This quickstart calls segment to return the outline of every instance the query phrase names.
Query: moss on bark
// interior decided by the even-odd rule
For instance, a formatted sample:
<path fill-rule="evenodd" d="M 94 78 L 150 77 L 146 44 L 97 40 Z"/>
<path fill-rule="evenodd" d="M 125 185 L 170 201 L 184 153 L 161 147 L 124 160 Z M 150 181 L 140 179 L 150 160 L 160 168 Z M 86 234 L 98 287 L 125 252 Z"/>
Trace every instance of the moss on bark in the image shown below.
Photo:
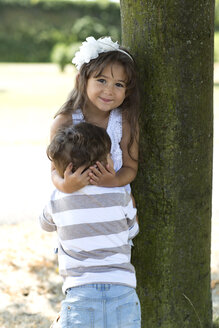
<path fill-rule="evenodd" d="M 212 167 L 213 115 L 213 66 L 214 0 L 189 1 L 181 0 L 158 1 L 154 0 L 121 0 L 122 36 L 124 45 L 129 48 L 136 58 L 140 77 L 141 100 L 140 141 L 140 163 L 138 175 L 133 188 L 138 207 L 141 233 L 137 239 L 133 255 L 133 261 L 136 267 L 138 282 L 138 289 L 142 306 L 142 327 L 153 328 L 211 328 L 210 257 Z"/>

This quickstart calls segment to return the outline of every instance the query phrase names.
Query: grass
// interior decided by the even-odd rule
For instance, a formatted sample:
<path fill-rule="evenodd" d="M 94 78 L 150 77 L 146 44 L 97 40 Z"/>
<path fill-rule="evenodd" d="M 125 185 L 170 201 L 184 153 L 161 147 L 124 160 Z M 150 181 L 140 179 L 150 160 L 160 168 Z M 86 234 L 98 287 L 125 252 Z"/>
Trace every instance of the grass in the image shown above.
<path fill-rule="evenodd" d="M 13 216 L 18 215 L 22 209 L 21 204 L 25 198 L 25 211 L 28 204 L 30 209 L 27 213 L 29 218 L 32 216 L 37 217 L 38 211 L 36 207 L 36 198 L 39 204 L 44 197 L 43 192 L 50 180 L 50 176 L 45 169 L 48 161 L 45 155 L 45 150 L 41 150 L 37 153 L 37 147 L 29 147 L 26 155 L 26 146 L 38 145 L 43 146 L 48 143 L 49 133 L 49 127 L 54 114 L 64 102 L 74 83 L 74 76 L 75 72 L 70 65 L 64 73 L 60 73 L 57 66 L 50 64 L 0 64 L 0 142 L 2 158 L 1 167 L 1 172 L 6 172 L 7 174 L 3 174 L 1 182 L 3 186 L 8 186 L 8 188 L 2 188 L 4 193 L 0 198 L 5 200 L 2 203 L 1 213 Z M 219 73 L 218 78 L 215 84 L 214 91 L 214 116 L 219 119 Z M 18 152 L 12 155 L 10 145 L 24 145 L 24 152 L 26 157 L 22 157 L 21 147 L 16 147 Z M 10 180 L 14 183 L 13 188 L 13 192 L 16 196 L 16 203 L 13 199 L 13 209 L 11 206 L 11 183 L 8 184 L 8 173 Z M 219 328 L 219 319 L 213 323 L 213 328 Z M 8 203 L 4 198 L 5 194 L 10 196 Z M 18 180 L 16 171 L 21 175 L 21 181 Z M 29 153 L 29 148 L 34 148 L 33 153 Z M 4 152 L 5 147 L 9 149 L 9 152 Z M 33 197 L 35 191 L 36 189 L 36 197 Z M 22 180 L 22 175 L 26 177 Z M 23 191 L 21 193 L 21 187 L 23 187 Z M 13 168 L 16 164 L 16 170 Z M 38 173 L 39 177 L 35 177 Z"/>
<path fill-rule="evenodd" d="M 216 31 L 214 35 L 214 60 L 217 62 L 219 62 L 219 31 Z"/>
<path fill-rule="evenodd" d="M 65 101 L 69 92 L 73 88 L 74 82 L 74 72 L 73 67 L 68 67 L 64 73 L 61 73 L 56 65 L 50 64 L 0 64 L 0 74 L 1 78 L 0 83 L 0 144 L 21 144 L 19 143 L 41 144 L 48 141 L 50 124 L 55 113 Z"/>
<path fill-rule="evenodd" d="M 56 65 L 50 64 L 0 64 L 0 74 L 1 78 L 0 83 L 0 145 L 17 144 L 44 144 L 48 141 L 49 135 L 49 127 L 55 113 L 65 101 L 69 92 L 73 88 L 74 82 L 74 76 L 75 72 L 72 66 L 68 66 L 64 73 L 61 73 Z M 219 108 L 219 79 L 214 87 L 214 96 L 215 108 Z M 219 32 L 215 37 L 219 44 Z M 215 116 L 219 115 L 218 111 L 215 110 Z"/>
<path fill-rule="evenodd" d="M 216 113 L 216 110 L 219 106 L 219 79 L 217 83 L 216 81 L 214 84 L 214 110 Z M 218 65 L 219 67 L 219 64 Z"/>

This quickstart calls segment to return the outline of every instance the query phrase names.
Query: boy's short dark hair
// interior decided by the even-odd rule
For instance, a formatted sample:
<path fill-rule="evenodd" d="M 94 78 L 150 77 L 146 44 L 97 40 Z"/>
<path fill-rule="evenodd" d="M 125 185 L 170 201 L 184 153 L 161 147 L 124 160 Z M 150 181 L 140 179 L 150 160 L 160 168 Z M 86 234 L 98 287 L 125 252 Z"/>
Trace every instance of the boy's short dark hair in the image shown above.
<path fill-rule="evenodd" d="M 73 163 L 73 172 L 81 166 L 85 165 L 88 167 L 95 164 L 98 160 L 105 164 L 107 160 L 107 156 L 110 152 L 111 146 L 111 142 L 110 138 L 105 129 L 86 122 L 83 122 L 76 125 L 72 125 L 67 127 L 60 128 L 56 133 L 47 149 L 47 155 L 49 159 L 53 162 L 60 175 L 63 177 L 65 170 L 69 163 Z"/>

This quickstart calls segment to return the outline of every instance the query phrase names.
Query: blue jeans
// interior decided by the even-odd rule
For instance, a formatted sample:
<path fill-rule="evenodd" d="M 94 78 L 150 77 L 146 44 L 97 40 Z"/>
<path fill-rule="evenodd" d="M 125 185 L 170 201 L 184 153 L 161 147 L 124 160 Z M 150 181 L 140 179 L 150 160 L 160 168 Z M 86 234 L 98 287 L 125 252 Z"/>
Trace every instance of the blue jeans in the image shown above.
<path fill-rule="evenodd" d="M 127 286 L 108 284 L 90 284 L 67 289 L 66 298 L 62 303 L 61 312 L 61 328 L 137 328 L 141 328 L 141 318 L 140 303 L 137 295 L 135 289 Z"/>

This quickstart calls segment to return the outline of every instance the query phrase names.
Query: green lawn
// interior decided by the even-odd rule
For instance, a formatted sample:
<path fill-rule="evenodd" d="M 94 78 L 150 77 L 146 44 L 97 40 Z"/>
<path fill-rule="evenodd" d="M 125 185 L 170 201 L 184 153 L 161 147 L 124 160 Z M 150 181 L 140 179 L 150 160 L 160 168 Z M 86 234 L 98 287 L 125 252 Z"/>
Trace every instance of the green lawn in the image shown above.
<path fill-rule="evenodd" d="M 0 144 L 37 144 L 47 142 L 49 134 L 49 128 L 54 114 L 65 101 L 74 84 L 74 76 L 75 72 L 72 66 L 67 67 L 65 73 L 60 73 L 58 67 L 52 64 L 0 64 L 0 74 L 1 78 L 0 83 Z"/>
<path fill-rule="evenodd" d="M 64 73 L 60 73 L 58 67 L 52 64 L 0 64 L 0 145 L 15 144 L 46 144 L 49 137 L 49 128 L 54 114 L 65 101 L 74 84 L 74 80 L 75 72 L 73 66 L 69 65 Z M 215 118 L 219 118 L 219 111 L 215 108 L 219 108 L 219 74 L 214 90 Z"/>
<path fill-rule="evenodd" d="M 214 118 L 217 120 L 219 120 L 219 82 L 217 83 L 215 83 L 214 90 Z"/>
<path fill-rule="evenodd" d="M 219 62 L 219 31 L 216 31 L 214 35 L 214 57 L 215 61 Z"/>

